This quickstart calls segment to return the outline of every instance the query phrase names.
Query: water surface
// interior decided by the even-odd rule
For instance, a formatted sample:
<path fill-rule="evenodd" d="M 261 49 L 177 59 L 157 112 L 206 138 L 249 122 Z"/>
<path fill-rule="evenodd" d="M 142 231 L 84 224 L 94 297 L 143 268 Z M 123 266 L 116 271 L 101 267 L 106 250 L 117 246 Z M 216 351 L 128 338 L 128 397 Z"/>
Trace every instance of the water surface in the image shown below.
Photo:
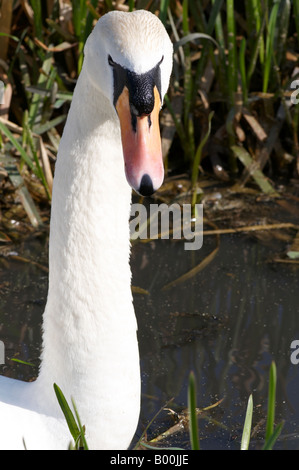
<path fill-rule="evenodd" d="M 132 247 L 133 284 L 148 291 L 147 295 L 135 294 L 134 299 L 139 328 L 139 338 L 142 374 L 142 408 L 137 438 L 157 412 L 172 399 L 168 407 L 178 414 L 186 407 L 188 378 L 191 370 L 195 373 L 198 393 L 197 407 L 204 408 L 222 401 L 215 408 L 201 415 L 198 423 L 202 449 L 239 449 L 248 396 L 253 393 L 255 431 L 250 448 L 261 448 L 264 432 L 269 368 L 272 360 L 276 361 L 278 378 L 276 420 L 285 422 L 281 438 L 275 448 L 299 449 L 299 367 L 290 362 L 291 342 L 299 337 L 298 296 L 298 267 L 272 261 L 286 245 L 284 241 L 262 242 L 252 235 L 221 235 L 218 254 L 203 270 L 190 280 L 163 291 L 163 286 L 175 279 L 209 255 L 216 248 L 216 236 L 205 236 L 202 249 L 196 252 L 185 251 L 183 241 L 157 240 L 146 244 L 138 243 Z M 0 366 L 2 374 L 27 380 L 36 374 L 36 368 L 15 363 L 8 359 L 14 356 L 38 364 L 41 335 L 40 329 L 47 291 L 47 273 L 34 264 L 0 257 L 0 334 L 6 348 L 6 365 Z M 10 248 L 23 257 L 47 265 L 47 236 L 30 239 Z M 174 424 L 176 415 L 168 411 L 162 411 L 148 430 L 148 438 L 153 437 Z M 188 433 L 182 431 L 159 444 L 190 449 Z"/>

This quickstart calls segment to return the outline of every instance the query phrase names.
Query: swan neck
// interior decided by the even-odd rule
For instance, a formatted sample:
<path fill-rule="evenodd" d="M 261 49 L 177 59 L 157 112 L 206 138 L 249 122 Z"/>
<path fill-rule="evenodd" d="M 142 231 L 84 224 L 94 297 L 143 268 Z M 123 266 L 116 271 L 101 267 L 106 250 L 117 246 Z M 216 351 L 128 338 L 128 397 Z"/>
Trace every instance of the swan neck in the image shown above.
<path fill-rule="evenodd" d="M 97 383 L 109 367 L 113 369 L 118 361 L 114 361 L 121 340 L 124 349 L 131 348 L 129 343 L 136 340 L 136 321 L 132 304 L 130 262 L 129 223 L 131 192 L 125 177 L 119 125 L 115 113 L 108 100 L 93 87 L 83 69 L 74 93 L 74 97 L 61 141 L 56 166 L 53 190 L 49 254 L 49 290 L 44 319 L 43 350 L 40 377 L 40 381 L 46 381 L 48 389 L 54 382 L 72 396 L 79 389 L 98 390 Z"/>

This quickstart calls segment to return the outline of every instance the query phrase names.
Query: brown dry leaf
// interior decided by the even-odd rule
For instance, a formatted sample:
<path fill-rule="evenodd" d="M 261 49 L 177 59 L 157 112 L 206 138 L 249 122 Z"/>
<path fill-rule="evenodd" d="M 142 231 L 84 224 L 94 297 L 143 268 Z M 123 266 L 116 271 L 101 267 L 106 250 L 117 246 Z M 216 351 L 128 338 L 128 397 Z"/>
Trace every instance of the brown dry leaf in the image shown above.
<path fill-rule="evenodd" d="M 252 232 L 261 231 L 277 230 L 286 229 L 295 229 L 299 227 L 291 223 L 278 223 L 276 224 L 270 224 L 256 225 L 248 226 L 233 228 L 224 229 L 206 230 L 203 232 L 204 236 L 211 235 L 229 234 L 238 233 Z"/>
<path fill-rule="evenodd" d="M 239 142 L 244 142 L 246 139 L 246 135 L 244 131 L 238 122 L 235 127 L 235 131 Z"/>
<path fill-rule="evenodd" d="M 43 140 L 40 135 L 38 142 L 39 140 L 40 160 L 41 158 L 44 173 L 48 186 L 50 193 L 51 194 L 52 194 L 53 180 L 53 176 L 50 164 L 48 153 L 43 141 Z"/>
<path fill-rule="evenodd" d="M 282 200 L 277 200 L 276 203 L 286 211 L 293 215 L 299 219 L 299 209 L 297 205 L 295 204 L 293 204 L 288 201 L 281 199 Z"/>
<path fill-rule="evenodd" d="M 3 96 L 3 104 L 0 104 L 0 114 L 3 119 L 8 119 L 9 115 L 9 111 L 11 103 L 13 93 L 13 89 L 11 84 L 9 82 L 5 87 L 4 93 Z"/>
<path fill-rule="evenodd" d="M 49 47 L 47 46 L 38 39 L 36 38 L 34 38 L 34 42 L 40 47 L 48 52 L 52 52 L 56 53 L 58 52 L 62 52 L 75 47 L 77 46 L 77 43 L 76 42 L 72 43 L 65 41 L 60 44 L 57 46 L 53 47 Z"/>
<path fill-rule="evenodd" d="M 8 0 L 0 2 L 0 29 L 1 33 L 10 34 L 11 28 L 11 23 L 13 7 L 13 2 Z M 0 59 L 6 62 L 9 40 L 9 36 L 0 36 Z"/>
<path fill-rule="evenodd" d="M 23 132 L 23 128 L 19 126 L 11 121 L 9 121 L 1 117 L 0 116 L 0 120 L 11 132 L 16 133 L 21 135 Z"/>
<path fill-rule="evenodd" d="M 6 243 L 11 242 L 11 240 L 8 236 L 8 235 L 1 231 L 0 232 L 0 242 L 4 242 Z"/>
<path fill-rule="evenodd" d="M 172 281 L 165 285 L 162 289 L 163 291 L 182 283 L 192 278 L 206 267 L 211 262 L 212 262 L 218 252 L 220 244 L 220 239 L 219 235 L 215 235 L 217 236 L 217 244 L 216 248 L 197 265 L 195 267 L 188 271 L 178 278 Z"/>
<path fill-rule="evenodd" d="M 19 262 L 31 264 L 37 267 L 43 271 L 47 273 L 49 272 L 48 267 L 45 266 L 39 263 L 24 257 L 18 255 L 12 254 L 9 255 L 9 258 Z"/>
<path fill-rule="evenodd" d="M 147 290 L 137 286 L 133 286 L 133 284 L 131 287 L 132 293 L 136 294 L 145 295 L 149 295 L 149 292 Z"/>
<path fill-rule="evenodd" d="M 233 145 L 231 149 L 235 156 L 241 161 L 244 166 L 246 170 L 246 177 L 240 183 L 241 185 L 245 183 L 250 175 L 254 180 L 255 182 L 265 194 L 270 194 L 274 196 L 276 195 L 276 191 L 272 185 L 263 173 L 260 166 L 259 162 L 255 161 L 244 147 Z"/>
<path fill-rule="evenodd" d="M 21 0 L 21 4 L 23 9 L 24 10 L 27 17 L 31 25 L 32 24 L 33 26 L 34 20 L 34 15 L 33 10 L 28 0 Z"/>
<path fill-rule="evenodd" d="M 244 109 L 243 112 L 243 116 L 252 129 L 259 141 L 263 142 L 267 137 L 267 135 L 265 131 L 258 121 L 257 120 L 248 110 Z"/>
<path fill-rule="evenodd" d="M 293 62 L 298 62 L 298 54 L 297 54 L 293 51 L 286 51 L 286 59 Z"/>

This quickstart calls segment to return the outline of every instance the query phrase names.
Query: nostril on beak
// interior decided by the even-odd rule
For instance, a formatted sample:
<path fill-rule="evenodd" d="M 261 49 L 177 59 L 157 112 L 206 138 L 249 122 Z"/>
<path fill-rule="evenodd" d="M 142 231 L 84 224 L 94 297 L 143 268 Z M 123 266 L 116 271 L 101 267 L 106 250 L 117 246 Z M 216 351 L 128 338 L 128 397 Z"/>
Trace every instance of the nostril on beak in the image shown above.
<path fill-rule="evenodd" d="M 134 104 L 130 102 L 130 107 L 131 115 L 137 117 L 139 116 L 139 112 L 138 110 Z"/>
<path fill-rule="evenodd" d="M 141 94 L 139 90 L 137 90 L 135 95 L 134 96 L 130 95 L 130 106 L 131 114 L 137 117 L 139 117 L 151 114 L 154 108 L 155 101 L 154 94 L 152 90 L 149 92 L 142 94 Z"/>
<path fill-rule="evenodd" d="M 138 192 L 143 196 L 151 196 L 155 191 L 153 187 L 152 179 L 151 178 L 148 174 L 144 174 L 142 178 Z"/>

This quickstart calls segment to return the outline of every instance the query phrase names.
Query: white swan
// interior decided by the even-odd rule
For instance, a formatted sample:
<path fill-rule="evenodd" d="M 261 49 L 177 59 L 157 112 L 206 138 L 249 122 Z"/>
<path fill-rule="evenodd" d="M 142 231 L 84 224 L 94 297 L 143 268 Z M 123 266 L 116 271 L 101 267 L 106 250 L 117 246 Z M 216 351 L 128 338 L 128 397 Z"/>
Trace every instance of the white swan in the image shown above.
<path fill-rule="evenodd" d="M 5 449 L 24 449 L 23 438 L 28 449 L 67 449 L 71 439 L 53 390 L 53 383 L 57 383 L 69 401 L 73 396 L 86 429 L 87 441 L 91 449 L 122 449 L 128 447 L 136 429 L 140 405 L 140 377 L 135 315 L 132 304 L 129 259 L 129 218 L 131 198 L 131 189 L 125 177 L 134 189 L 145 195 L 150 194 L 160 186 L 163 176 L 158 117 L 162 99 L 168 87 L 172 64 L 172 44 L 160 20 L 151 13 L 144 11 L 124 13 L 114 11 L 103 16 L 96 25 L 86 44 L 84 64 L 75 90 L 71 107 L 61 142 L 55 172 L 51 219 L 49 258 L 49 292 L 43 322 L 43 349 L 39 376 L 35 382 L 27 383 L 0 377 L 0 448 Z"/>

